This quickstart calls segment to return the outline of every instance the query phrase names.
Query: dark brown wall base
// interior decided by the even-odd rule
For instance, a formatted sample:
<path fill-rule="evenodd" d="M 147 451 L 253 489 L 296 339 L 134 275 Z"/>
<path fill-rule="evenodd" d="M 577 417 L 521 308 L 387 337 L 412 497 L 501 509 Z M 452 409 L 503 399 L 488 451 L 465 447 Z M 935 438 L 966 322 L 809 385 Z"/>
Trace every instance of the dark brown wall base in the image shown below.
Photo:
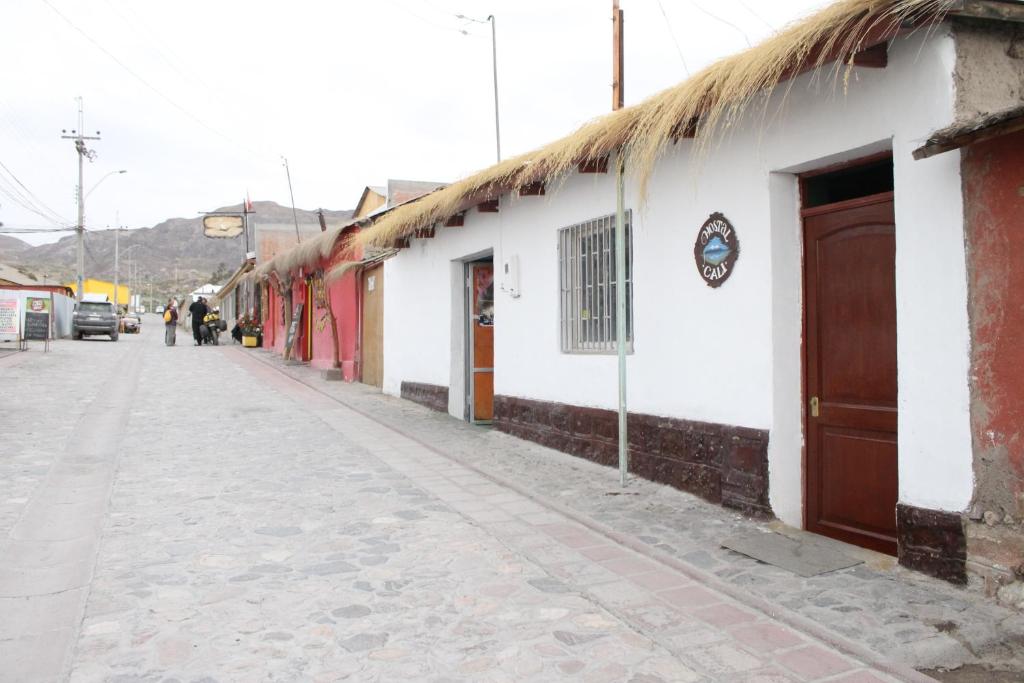
<path fill-rule="evenodd" d="M 448 413 L 449 388 L 447 387 L 429 384 L 403 381 L 401 385 L 401 398 L 423 405 L 436 411 Z"/>
<path fill-rule="evenodd" d="M 767 431 L 639 414 L 629 414 L 628 419 L 630 471 L 644 478 L 663 483 L 700 496 L 710 501 L 760 517 L 773 516 L 768 500 Z M 494 396 L 494 425 L 501 431 L 608 466 L 617 465 L 617 413 L 613 411 L 503 396 Z"/>
<path fill-rule="evenodd" d="M 899 563 L 904 566 L 956 584 L 967 583 L 966 568 L 966 538 L 962 519 L 959 514 L 925 509 L 899 504 L 897 508 L 898 550 Z"/>

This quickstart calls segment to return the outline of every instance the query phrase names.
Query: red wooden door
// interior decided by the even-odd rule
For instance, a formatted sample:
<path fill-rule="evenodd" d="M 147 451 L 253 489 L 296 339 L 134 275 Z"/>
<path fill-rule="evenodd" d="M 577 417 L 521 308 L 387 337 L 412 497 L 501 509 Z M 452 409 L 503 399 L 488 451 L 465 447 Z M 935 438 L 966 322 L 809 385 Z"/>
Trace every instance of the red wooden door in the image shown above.
<path fill-rule="evenodd" d="M 475 422 L 490 422 L 493 418 L 493 407 L 494 385 L 493 379 L 494 309 L 493 262 L 470 264 L 470 279 L 471 317 L 469 323 L 471 340 L 470 357 L 471 392 L 471 406 L 470 421 Z"/>
<path fill-rule="evenodd" d="M 896 553 L 896 509 L 898 488 L 895 260 L 895 227 L 892 192 L 804 212 L 806 323 L 805 365 L 807 410 L 806 526 L 810 531 L 891 554 Z"/>

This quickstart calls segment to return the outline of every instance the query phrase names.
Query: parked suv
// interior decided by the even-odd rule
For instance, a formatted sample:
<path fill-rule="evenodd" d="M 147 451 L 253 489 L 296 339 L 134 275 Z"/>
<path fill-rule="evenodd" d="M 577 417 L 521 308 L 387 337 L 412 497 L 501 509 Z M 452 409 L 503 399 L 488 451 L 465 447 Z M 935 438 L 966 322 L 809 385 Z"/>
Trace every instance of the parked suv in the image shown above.
<path fill-rule="evenodd" d="M 112 341 L 117 341 L 119 321 L 113 302 L 100 302 L 84 301 L 76 304 L 73 314 L 72 327 L 72 338 L 78 340 L 85 336 L 100 334 L 109 336 Z"/>

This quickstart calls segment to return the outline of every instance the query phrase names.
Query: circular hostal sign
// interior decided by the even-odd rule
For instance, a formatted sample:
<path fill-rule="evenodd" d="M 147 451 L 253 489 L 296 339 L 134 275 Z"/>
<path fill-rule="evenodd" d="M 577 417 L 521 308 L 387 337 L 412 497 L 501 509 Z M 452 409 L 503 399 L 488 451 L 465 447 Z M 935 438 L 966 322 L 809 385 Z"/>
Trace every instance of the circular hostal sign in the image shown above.
<path fill-rule="evenodd" d="M 694 255 L 698 271 L 709 287 L 718 287 L 728 279 L 739 254 L 739 243 L 735 230 L 722 213 L 714 212 L 700 229 L 694 247 Z"/>

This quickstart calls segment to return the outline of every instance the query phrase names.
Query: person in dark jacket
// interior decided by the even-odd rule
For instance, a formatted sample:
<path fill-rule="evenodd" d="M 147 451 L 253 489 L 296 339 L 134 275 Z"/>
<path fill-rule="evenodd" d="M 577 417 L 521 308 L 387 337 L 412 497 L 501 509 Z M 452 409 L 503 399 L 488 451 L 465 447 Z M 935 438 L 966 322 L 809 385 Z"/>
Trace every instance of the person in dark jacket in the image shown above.
<path fill-rule="evenodd" d="M 201 328 L 204 318 L 208 312 L 208 308 L 203 297 L 199 297 L 196 301 L 191 304 L 189 308 L 194 338 L 196 346 L 202 346 L 202 339 Z"/>
<path fill-rule="evenodd" d="M 244 316 L 239 316 L 236 322 L 236 325 L 232 328 L 231 333 L 232 338 L 234 342 L 238 343 L 242 343 L 242 339 L 243 335 L 242 331 L 242 327 L 244 320 Z"/>

